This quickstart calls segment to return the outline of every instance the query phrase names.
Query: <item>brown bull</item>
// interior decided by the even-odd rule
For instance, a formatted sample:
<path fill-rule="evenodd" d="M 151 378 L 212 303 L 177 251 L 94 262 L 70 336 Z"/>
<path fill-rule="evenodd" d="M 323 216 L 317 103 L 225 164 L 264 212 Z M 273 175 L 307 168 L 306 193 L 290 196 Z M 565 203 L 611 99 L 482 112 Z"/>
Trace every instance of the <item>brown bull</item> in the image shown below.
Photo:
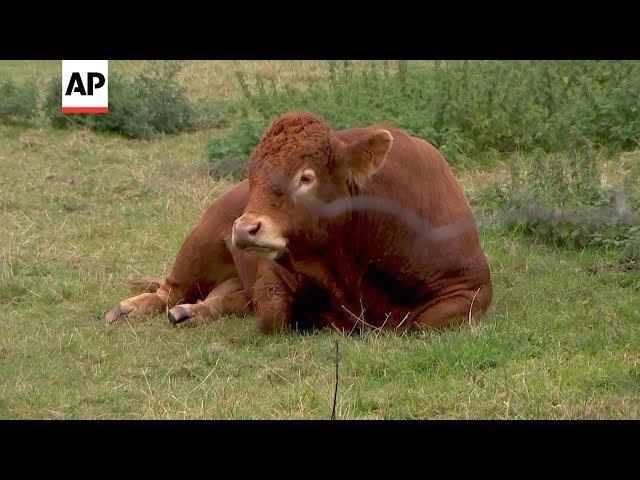
<path fill-rule="evenodd" d="M 412 328 L 435 328 L 455 325 L 485 312 L 491 300 L 492 289 L 488 264 L 479 244 L 478 231 L 467 201 L 448 165 L 436 148 L 425 141 L 388 127 L 376 126 L 334 132 L 316 115 L 297 111 L 274 120 L 252 155 L 248 178 L 231 188 L 208 209 L 181 248 L 171 272 L 154 290 L 126 300 L 107 314 L 109 323 L 122 317 L 162 312 L 168 305 L 170 321 L 179 325 L 194 325 L 227 314 L 254 313 L 261 331 L 270 332 L 292 327 L 305 329 L 329 326 L 347 333 L 365 327 L 402 331 Z"/>

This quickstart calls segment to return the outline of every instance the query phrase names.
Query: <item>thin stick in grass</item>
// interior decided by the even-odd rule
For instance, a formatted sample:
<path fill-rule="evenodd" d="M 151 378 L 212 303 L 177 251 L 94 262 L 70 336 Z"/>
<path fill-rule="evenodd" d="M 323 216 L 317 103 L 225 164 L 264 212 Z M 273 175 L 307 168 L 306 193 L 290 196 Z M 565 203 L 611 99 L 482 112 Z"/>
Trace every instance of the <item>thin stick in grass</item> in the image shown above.
<path fill-rule="evenodd" d="M 478 288 L 473 297 L 470 306 L 468 316 L 468 320 L 469 324 L 471 324 L 472 316 L 472 310 L 474 302 L 480 290 L 480 288 Z"/>
<path fill-rule="evenodd" d="M 336 410 L 338 389 L 339 377 L 339 363 L 340 359 L 339 354 L 339 343 L 337 339 L 335 342 L 335 383 L 333 401 L 333 406 L 332 411 L 331 420 L 336 420 Z"/>

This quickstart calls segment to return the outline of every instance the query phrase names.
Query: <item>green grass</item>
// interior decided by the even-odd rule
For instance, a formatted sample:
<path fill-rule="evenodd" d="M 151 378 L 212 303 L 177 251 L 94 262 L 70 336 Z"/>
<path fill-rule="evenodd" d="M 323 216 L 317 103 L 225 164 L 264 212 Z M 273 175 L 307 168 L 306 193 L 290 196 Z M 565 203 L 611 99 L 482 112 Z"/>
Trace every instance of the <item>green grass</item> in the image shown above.
<path fill-rule="evenodd" d="M 203 152 L 209 139 L 226 135 L 228 130 L 204 130 L 147 142 L 81 130 L 56 130 L 45 124 L 32 127 L 0 126 L 0 381 L 0 418 L 330 418 L 334 375 L 334 341 L 339 340 L 341 358 L 337 416 L 342 418 L 638 418 L 640 414 L 640 270 L 592 269 L 617 258 L 594 248 L 578 251 L 546 246 L 494 227 L 482 230 L 481 239 L 493 272 L 495 298 L 488 316 L 465 327 L 435 334 L 394 335 L 371 332 L 360 338 L 346 338 L 329 331 L 314 334 L 258 335 L 252 319 L 229 317 L 199 328 L 175 329 L 161 315 L 107 328 L 103 313 L 129 294 L 123 283 L 128 277 L 167 273 L 181 243 L 207 205 L 228 186 L 228 182 L 207 177 Z M 497 161 L 478 170 L 465 164 L 456 171 L 466 191 L 472 194 L 488 181 L 504 174 Z"/>

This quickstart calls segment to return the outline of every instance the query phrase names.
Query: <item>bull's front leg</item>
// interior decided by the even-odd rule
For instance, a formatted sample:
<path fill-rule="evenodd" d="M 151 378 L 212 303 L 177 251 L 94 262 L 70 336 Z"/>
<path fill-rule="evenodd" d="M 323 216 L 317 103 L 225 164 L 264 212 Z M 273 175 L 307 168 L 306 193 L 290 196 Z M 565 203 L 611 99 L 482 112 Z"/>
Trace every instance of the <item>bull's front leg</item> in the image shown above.
<path fill-rule="evenodd" d="M 275 263 L 262 261 L 256 271 L 245 279 L 233 278 L 221 284 L 213 290 L 205 300 L 194 304 L 185 304 L 177 305 L 169 311 L 169 318 L 172 323 L 178 326 L 194 326 L 203 324 L 229 314 L 240 316 L 251 313 L 255 314 L 258 330 L 263 333 L 273 333 L 287 330 L 295 326 L 294 302 L 305 279 L 302 275 L 294 273 Z M 239 272 L 244 271 L 239 264 Z"/>
<path fill-rule="evenodd" d="M 301 277 L 273 262 L 262 264 L 258 271 L 258 276 L 253 289 L 253 296 L 257 326 L 262 333 L 273 333 L 287 330 L 293 326 L 294 304 L 296 293 L 302 281 Z"/>
<path fill-rule="evenodd" d="M 225 281 L 213 289 L 205 299 L 194 304 L 181 304 L 174 307 L 168 312 L 168 316 L 171 323 L 177 326 L 183 327 L 188 326 L 197 326 L 217 319 L 224 315 L 233 314 L 237 316 L 243 316 L 249 312 L 251 307 L 251 298 L 248 292 L 244 287 L 239 277 L 235 277 Z"/>
<path fill-rule="evenodd" d="M 156 314 L 163 312 L 168 306 L 171 307 L 177 303 L 184 295 L 184 291 L 171 283 L 166 279 L 160 282 L 157 290 L 153 290 L 125 299 L 112 309 L 106 315 L 106 321 L 110 324 L 126 317 L 137 317 Z"/>

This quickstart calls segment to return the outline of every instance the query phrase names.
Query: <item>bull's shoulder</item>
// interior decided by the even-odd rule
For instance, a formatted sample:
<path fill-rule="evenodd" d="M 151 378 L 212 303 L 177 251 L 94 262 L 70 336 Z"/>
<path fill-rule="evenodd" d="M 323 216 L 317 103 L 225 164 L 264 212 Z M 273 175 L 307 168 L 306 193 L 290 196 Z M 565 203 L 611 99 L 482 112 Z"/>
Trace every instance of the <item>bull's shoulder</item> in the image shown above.
<path fill-rule="evenodd" d="M 411 141 L 420 149 L 427 153 L 440 157 L 442 156 L 439 150 L 432 144 L 426 140 L 422 138 L 414 136 L 410 136 Z"/>
<path fill-rule="evenodd" d="M 384 124 L 377 124 L 370 126 L 339 131 L 335 133 L 339 139 L 347 143 L 359 140 L 377 130 L 383 129 L 389 131 L 393 138 L 393 143 L 382 168 L 370 179 L 369 186 L 374 189 L 396 189 L 398 183 L 410 189 L 414 186 L 423 189 L 421 180 L 432 182 L 437 181 L 448 183 L 452 174 L 449 165 L 438 149 L 426 140 L 418 137 L 412 136 L 400 129 Z M 440 180 L 436 180 L 441 177 L 447 177 Z"/>
<path fill-rule="evenodd" d="M 390 153 L 391 156 L 408 156 L 412 158 L 419 157 L 425 157 L 439 163 L 445 161 L 437 148 L 427 141 L 421 138 L 409 135 L 406 131 L 384 124 L 377 124 L 372 126 L 348 129 L 335 132 L 336 137 L 347 143 L 354 142 L 372 133 L 377 130 L 387 130 L 393 136 L 393 142 Z"/>
<path fill-rule="evenodd" d="M 404 131 L 386 124 L 378 124 L 370 126 L 347 129 L 335 132 L 336 137 L 343 141 L 348 143 L 359 139 L 377 130 L 386 130 L 390 132 L 394 138 L 394 141 L 410 142 L 411 137 Z"/>

